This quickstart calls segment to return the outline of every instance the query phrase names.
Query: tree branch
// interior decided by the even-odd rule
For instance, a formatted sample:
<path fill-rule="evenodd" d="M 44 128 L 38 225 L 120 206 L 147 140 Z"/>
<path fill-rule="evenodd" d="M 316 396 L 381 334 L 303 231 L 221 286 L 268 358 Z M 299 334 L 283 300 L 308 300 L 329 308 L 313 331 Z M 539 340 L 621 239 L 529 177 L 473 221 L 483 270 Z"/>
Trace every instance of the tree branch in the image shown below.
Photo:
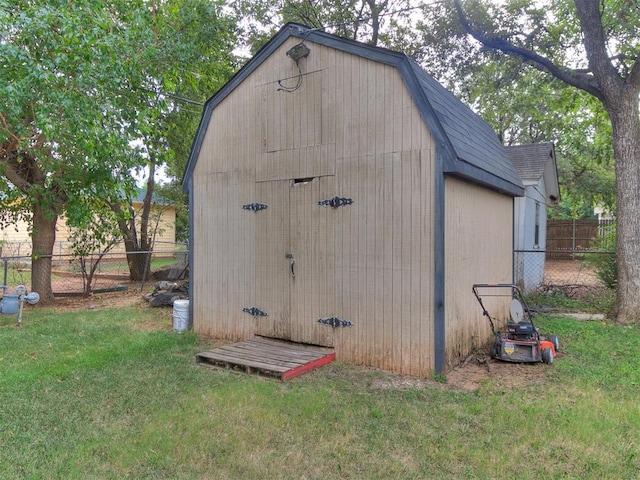
<path fill-rule="evenodd" d="M 25 156 L 14 150 L 6 153 L 6 156 L 0 161 L 0 165 L 4 165 L 3 172 L 4 176 L 18 189 L 23 193 L 27 193 L 29 188 L 33 183 L 30 173 L 33 167 L 32 163 L 35 163 L 35 160 L 29 157 L 25 158 L 24 162 L 18 162 L 18 158 Z"/>
<path fill-rule="evenodd" d="M 525 48 L 520 47 L 503 38 L 496 36 L 490 36 L 474 28 L 470 23 L 461 5 L 460 0 L 454 0 L 454 4 L 460 21 L 464 29 L 474 38 L 485 46 L 502 52 L 508 54 L 515 55 L 532 64 L 538 69 L 545 70 L 564 82 L 585 91 L 598 98 L 604 101 L 604 95 L 593 75 L 587 74 L 581 71 L 570 69 L 566 67 L 557 65 L 547 58 Z"/>
<path fill-rule="evenodd" d="M 602 12 L 599 0 L 575 0 L 576 9 L 583 35 L 583 41 L 590 67 L 595 77 L 599 81 L 601 89 L 607 87 L 603 85 L 604 79 L 620 78 L 619 72 L 615 68 L 612 63 L 607 51 L 605 34 L 602 23 Z"/>
<path fill-rule="evenodd" d="M 640 53 L 635 59 L 634 63 L 627 80 L 631 87 L 636 89 L 640 88 Z"/>

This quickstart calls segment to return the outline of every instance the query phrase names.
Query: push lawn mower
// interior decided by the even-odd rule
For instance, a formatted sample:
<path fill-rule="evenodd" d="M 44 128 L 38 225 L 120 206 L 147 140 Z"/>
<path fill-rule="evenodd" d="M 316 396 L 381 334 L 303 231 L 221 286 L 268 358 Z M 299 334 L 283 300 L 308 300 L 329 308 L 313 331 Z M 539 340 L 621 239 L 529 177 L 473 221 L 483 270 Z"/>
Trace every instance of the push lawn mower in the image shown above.
<path fill-rule="evenodd" d="M 551 365 L 559 349 L 559 341 L 557 335 L 552 335 L 547 338 L 540 336 L 538 328 L 533 324 L 533 316 L 520 290 L 516 285 L 508 284 L 473 284 L 473 292 L 481 307 L 484 316 L 488 317 L 495 340 L 490 349 L 491 357 L 505 361 L 522 363 L 543 362 Z M 511 297 L 510 310 L 510 318 L 506 325 L 506 332 L 495 331 L 494 320 L 483 304 L 482 297 L 497 297 Z"/>

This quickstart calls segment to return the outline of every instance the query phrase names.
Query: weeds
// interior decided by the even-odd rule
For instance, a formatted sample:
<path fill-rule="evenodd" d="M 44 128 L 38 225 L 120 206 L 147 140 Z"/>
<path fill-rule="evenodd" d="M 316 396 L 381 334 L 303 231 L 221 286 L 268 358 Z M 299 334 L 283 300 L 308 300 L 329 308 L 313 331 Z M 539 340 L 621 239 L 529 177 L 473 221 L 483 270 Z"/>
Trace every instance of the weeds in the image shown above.
<path fill-rule="evenodd" d="M 615 299 L 615 291 L 605 287 L 556 287 L 548 285 L 544 288 L 532 293 L 526 295 L 527 304 L 533 309 L 539 311 L 545 311 L 566 312 L 577 311 L 591 313 L 608 313 L 612 310 Z"/>

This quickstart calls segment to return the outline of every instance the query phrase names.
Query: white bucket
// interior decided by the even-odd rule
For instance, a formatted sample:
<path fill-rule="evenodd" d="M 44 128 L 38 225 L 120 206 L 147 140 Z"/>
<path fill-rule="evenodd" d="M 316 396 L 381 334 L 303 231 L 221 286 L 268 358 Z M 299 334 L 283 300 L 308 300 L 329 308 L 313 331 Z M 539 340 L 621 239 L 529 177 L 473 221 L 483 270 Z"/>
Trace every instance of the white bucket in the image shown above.
<path fill-rule="evenodd" d="M 187 329 L 188 324 L 189 306 L 189 300 L 175 300 L 173 304 L 173 328 L 174 332 L 179 333 L 184 333 Z"/>

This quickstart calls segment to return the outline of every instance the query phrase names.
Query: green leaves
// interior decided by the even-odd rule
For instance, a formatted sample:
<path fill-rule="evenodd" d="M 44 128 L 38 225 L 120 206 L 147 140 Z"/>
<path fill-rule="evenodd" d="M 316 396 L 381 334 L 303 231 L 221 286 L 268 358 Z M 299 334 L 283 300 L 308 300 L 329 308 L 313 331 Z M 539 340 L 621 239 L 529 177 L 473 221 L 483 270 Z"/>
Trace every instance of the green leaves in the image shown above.
<path fill-rule="evenodd" d="M 590 95 L 567 85 L 516 56 L 508 56 L 495 50 L 484 48 L 465 33 L 450 3 L 425 10 L 425 22 L 419 26 L 424 46 L 421 59 L 426 68 L 484 118 L 494 129 L 502 141 L 508 145 L 551 141 L 556 145 L 562 204 L 551 212 L 554 216 L 571 217 L 593 214 L 593 206 L 600 205 L 615 211 L 615 187 L 610 122 L 602 104 Z M 579 68 L 587 67 L 586 57 L 582 51 L 581 32 L 573 2 L 547 2 L 543 9 L 525 0 L 513 0 L 498 5 L 488 2 L 465 2 L 465 12 L 474 26 L 484 29 L 488 36 L 501 35 L 522 48 L 532 48 L 557 63 Z"/>
<path fill-rule="evenodd" d="M 230 75 L 233 22 L 222 17 L 219 4 L 197 0 L 178 0 L 159 3 L 142 1 L 126 2 L 117 0 L 109 3 L 86 1 L 75 2 L 25 1 L 5 2 L 0 1 L 0 36 L 2 43 L 0 50 L 0 113 L 3 127 L 0 131 L 0 165 L 7 164 L 9 151 L 18 147 L 20 158 L 30 157 L 43 186 L 63 192 L 71 199 L 92 194 L 92 185 L 114 175 L 128 175 L 129 169 L 146 164 L 146 159 L 139 148 L 140 142 L 150 150 L 166 144 L 163 138 L 169 127 L 163 123 L 179 107 L 165 95 L 184 89 L 187 97 L 200 87 L 198 79 L 217 69 L 216 87 Z M 166 160 L 172 160 L 169 147 L 156 155 Z M 208 81 L 208 87 L 197 98 L 206 98 L 215 89 Z M 66 206 L 53 201 L 52 209 L 60 213 Z M 16 199 L 20 191 L 14 190 L 8 194 Z M 183 120 L 171 124 L 177 128 Z M 33 183 L 33 177 L 22 179 Z M 182 131 L 188 137 L 192 131 Z"/>
<path fill-rule="evenodd" d="M 167 138 L 170 131 L 178 131 L 174 138 L 193 137 L 200 111 L 185 112 L 172 98 L 176 96 L 207 98 L 231 74 L 234 22 L 222 14 L 222 4 L 203 0 L 126 0 L 98 1 L 0 0 L 0 185 L 3 189 L 0 217 L 10 220 L 22 215 L 27 217 L 37 205 L 43 215 L 33 217 L 53 219 L 64 214 L 70 226 L 78 228 L 76 238 L 88 246 L 95 242 L 82 231 L 91 231 L 98 243 L 106 240 L 119 217 L 106 213 L 105 209 L 121 203 L 123 191 L 133 184 L 132 172 L 148 165 L 175 161 L 175 151 Z M 47 285 L 39 285 L 39 292 L 47 294 Z M 94 223 L 97 213 L 104 224 Z M 33 232 L 46 230 L 34 224 Z"/>

